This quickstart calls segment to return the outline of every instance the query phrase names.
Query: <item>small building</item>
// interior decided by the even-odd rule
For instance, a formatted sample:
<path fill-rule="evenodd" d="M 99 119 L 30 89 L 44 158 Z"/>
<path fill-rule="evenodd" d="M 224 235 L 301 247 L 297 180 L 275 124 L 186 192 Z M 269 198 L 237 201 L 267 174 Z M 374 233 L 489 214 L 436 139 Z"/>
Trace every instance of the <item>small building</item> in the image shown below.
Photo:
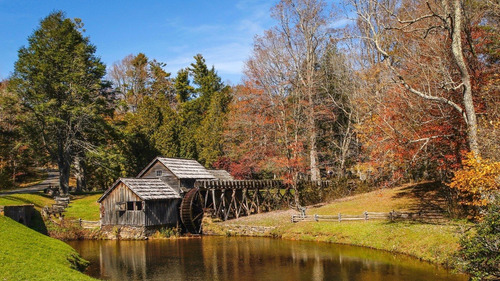
<path fill-rule="evenodd" d="M 152 161 L 137 175 L 137 178 L 159 178 L 167 183 L 176 190 L 179 190 L 179 193 L 183 193 L 194 187 L 195 181 L 199 179 L 212 180 L 218 179 L 212 175 L 208 170 L 195 160 L 189 159 L 188 159 L 157 157 Z"/>
<path fill-rule="evenodd" d="M 179 222 L 178 208 L 181 200 L 181 196 L 165 182 L 159 179 L 142 179 L 120 178 L 97 200 L 100 204 L 101 225 L 105 226 L 109 225 L 143 227 L 176 226 Z"/>
<path fill-rule="evenodd" d="M 136 238 L 145 236 L 162 227 L 175 227 L 181 224 L 179 209 L 184 194 L 194 187 L 196 180 L 233 180 L 227 171 L 217 170 L 208 170 L 195 160 L 175 158 L 156 157 L 134 178 L 120 178 L 97 200 L 100 205 L 101 225 L 103 230 L 108 233 L 115 232 L 114 227 L 119 227 L 120 231 L 128 232 L 127 236 L 122 234 L 121 238 Z"/>

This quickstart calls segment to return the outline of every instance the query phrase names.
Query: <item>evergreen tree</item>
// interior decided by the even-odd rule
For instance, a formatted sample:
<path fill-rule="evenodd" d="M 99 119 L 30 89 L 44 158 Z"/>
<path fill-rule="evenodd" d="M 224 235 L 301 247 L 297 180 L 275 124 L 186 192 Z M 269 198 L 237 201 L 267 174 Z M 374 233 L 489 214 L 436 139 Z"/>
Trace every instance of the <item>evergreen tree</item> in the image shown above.
<path fill-rule="evenodd" d="M 162 114 L 162 120 L 161 124 L 158 128 L 154 133 L 152 137 L 156 148 L 162 156 L 169 157 L 180 157 L 179 129 L 178 116 L 176 112 L 170 107 L 168 103 L 162 102 L 160 99 L 159 103 Z"/>
<path fill-rule="evenodd" d="M 213 67 L 209 70 L 206 64 L 205 60 L 201 54 L 197 54 L 199 55 L 194 56 L 195 62 L 191 64 L 190 72 L 193 77 L 193 82 L 197 87 L 195 91 L 201 105 L 203 113 L 208 109 L 212 95 L 216 92 L 223 90 L 224 86 L 220 78 Z"/>
<path fill-rule="evenodd" d="M 207 112 L 201 123 L 198 131 L 197 138 L 200 147 L 199 158 L 200 161 L 209 167 L 221 157 L 223 156 L 224 142 L 223 134 L 226 129 L 228 108 L 231 101 L 231 87 L 226 87 L 218 92 L 213 93 Z"/>
<path fill-rule="evenodd" d="M 189 69 L 182 69 L 180 70 L 179 70 L 176 78 L 174 82 L 174 86 L 176 94 L 176 98 L 179 105 L 191 99 L 194 91 L 194 88 L 190 85 L 189 78 Z"/>
<path fill-rule="evenodd" d="M 39 139 L 45 149 L 58 164 L 60 175 L 60 186 L 63 193 L 67 193 L 69 188 L 70 168 L 76 152 L 86 145 L 87 141 L 85 131 L 99 112 L 99 108 L 103 103 L 100 93 L 101 85 L 101 80 L 105 73 L 105 67 L 95 55 L 96 47 L 90 43 L 88 37 L 84 37 L 82 33 L 83 25 L 79 19 L 72 20 L 65 18 L 64 13 L 59 11 L 52 13 L 40 22 L 40 26 L 28 39 L 29 46 L 19 49 L 19 58 L 15 65 L 15 70 L 10 84 L 10 89 L 19 96 L 22 103 L 24 119 L 24 124 L 35 137 Z"/>

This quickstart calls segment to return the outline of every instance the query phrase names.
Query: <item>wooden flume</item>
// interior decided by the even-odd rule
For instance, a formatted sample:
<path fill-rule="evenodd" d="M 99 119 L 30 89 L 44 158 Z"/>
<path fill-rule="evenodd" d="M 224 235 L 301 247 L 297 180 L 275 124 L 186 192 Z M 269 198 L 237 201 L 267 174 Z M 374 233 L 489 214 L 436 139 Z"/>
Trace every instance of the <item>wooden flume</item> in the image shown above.
<path fill-rule="evenodd" d="M 204 213 L 210 213 L 212 217 L 218 218 L 224 221 L 229 219 L 238 218 L 242 216 L 275 210 L 292 205 L 294 201 L 294 192 L 292 187 L 277 180 L 234 180 L 230 181 L 212 180 L 197 180 L 193 189 L 186 193 L 182 201 L 180 209 L 181 220 L 188 231 L 192 233 L 201 233 L 201 221 Z"/>

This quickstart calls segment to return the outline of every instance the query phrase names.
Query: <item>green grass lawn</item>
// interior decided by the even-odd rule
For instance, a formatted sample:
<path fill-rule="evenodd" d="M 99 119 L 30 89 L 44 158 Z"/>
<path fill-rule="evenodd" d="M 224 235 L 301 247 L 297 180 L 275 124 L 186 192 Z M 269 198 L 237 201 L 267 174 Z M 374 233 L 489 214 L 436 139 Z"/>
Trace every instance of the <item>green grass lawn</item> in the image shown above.
<path fill-rule="evenodd" d="M 311 222 L 304 222 L 283 226 L 275 230 L 275 234 L 287 239 L 317 241 L 355 245 L 408 254 L 427 261 L 443 264 L 450 264 L 453 255 L 458 249 L 459 233 L 459 229 L 456 225 L 446 224 L 442 225 L 413 222 L 392 222 L 379 220 L 364 222 L 363 221 L 338 223 L 332 222 L 323 222 L 319 223 Z"/>
<path fill-rule="evenodd" d="M 53 198 L 41 192 L 30 194 L 14 194 L 10 195 L 0 196 L 0 206 L 20 205 L 27 204 L 34 204 L 35 208 L 39 210 L 45 206 L 51 206 L 54 202 Z"/>
<path fill-rule="evenodd" d="M 407 254 L 428 261 L 443 264 L 450 264 L 453 259 L 453 255 L 459 246 L 458 242 L 463 228 L 468 226 L 464 223 L 450 220 L 444 220 L 438 224 L 430 223 L 405 221 L 401 222 L 392 222 L 384 220 L 342 222 L 307 222 L 291 223 L 290 216 L 298 212 L 287 210 L 254 215 L 224 222 L 209 225 L 206 229 L 216 231 L 216 233 L 227 233 L 227 229 L 235 230 L 231 226 L 237 225 L 260 226 L 269 226 L 277 227 L 268 234 L 286 239 L 318 241 L 355 245 Z M 391 189 L 383 189 L 338 200 L 315 207 L 309 206 L 305 212 L 309 215 L 336 215 L 340 213 L 354 215 L 361 215 L 364 211 L 375 212 L 388 212 L 392 210 L 404 211 L 429 210 L 433 211 L 445 209 L 444 203 L 439 193 L 439 188 L 430 182 L 417 185 L 406 185 Z"/>
<path fill-rule="evenodd" d="M 61 241 L 48 237 L 22 225 L 6 217 L 0 215 L 0 280 L 95 280 L 76 270 L 86 264 L 84 260 L 80 258 L 76 251 L 68 245 Z"/>
<path fill-rule="evenodd" d="M 67 218 L 76 219 L 80 218 L 86 220 L 90 220 L 95 221 L 99 220 L 99 205 L 96 200 L 102 195 L 102 192 L 95 193 L 90 193 L 71 195 L 71 202 L 66 211 L 65 215 Z M 0 206 L 34 204 L 36 209 L 39 210 L 45 206 L 50 206 L 55 203 L 52 198 L 40 192 L 36 193 L 30 194 L 15 194 L 3 196 L 0 196 Z"/>
<path fill-rule="evenodd" d="M 76 219 L 80 218 L 84 220 L 96 221 L 100 219 L 99 214 L 99 205 L 96 201 L 102 196 L 102 192 L 97 193 L 92 193 L 76 195 L 72 195 L 71 202 L 66 210 L 67 211 L 65 214 L 66 218 Z"/>

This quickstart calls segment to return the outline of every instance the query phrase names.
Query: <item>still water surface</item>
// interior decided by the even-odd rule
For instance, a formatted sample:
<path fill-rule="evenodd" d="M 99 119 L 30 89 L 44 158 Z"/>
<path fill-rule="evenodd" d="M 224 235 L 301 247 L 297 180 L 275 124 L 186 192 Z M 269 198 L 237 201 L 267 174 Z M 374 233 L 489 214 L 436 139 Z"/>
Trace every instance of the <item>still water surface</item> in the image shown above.
<path fill-rule="evenodd" d="M 402 255 L 395 255 L 387 252 L 357 247 L 323 243 L 292 241 L 266 238 L 216 237 L 204 237 L 190 239 L 135 241 L 68 241 L 83 257 L 91 262 L 86 274 L 97 278 L 111 280 L 357 280 L 382 281 L 403 280 L 407 281 L 420 280 L 468 280 L 464 275 L 456 275 L 430 264 Z"/>

